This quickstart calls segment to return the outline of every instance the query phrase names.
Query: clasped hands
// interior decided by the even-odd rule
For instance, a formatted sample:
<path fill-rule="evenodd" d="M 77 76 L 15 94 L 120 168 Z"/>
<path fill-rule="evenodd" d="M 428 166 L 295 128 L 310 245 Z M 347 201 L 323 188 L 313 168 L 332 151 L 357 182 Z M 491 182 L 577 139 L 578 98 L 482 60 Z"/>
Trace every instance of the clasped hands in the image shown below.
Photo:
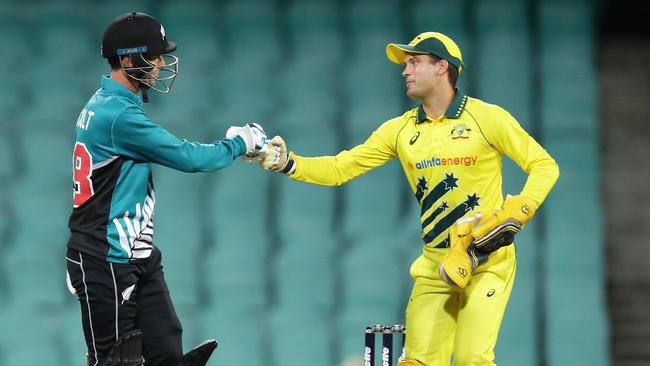
<path fill-rule="evenodd" d="M 288 166 L 291 160 L 287 148 L 286 144 L 282 137 L 276 136 L 269 140 L 262 126 L 258 123 L 250 122 L 243 126 L 231 126 L 226 133 L 226 138 L 231 139 L 238 136 L 242 138 L 246 146 L 246 152 L 242 159 L 246 162 L 257 162 L 260 166 L 266 170 L 271 170 L 289 174 L 293 172 L 293 166 Z M 290 171 L 285 172 L 288 168 Z"/>

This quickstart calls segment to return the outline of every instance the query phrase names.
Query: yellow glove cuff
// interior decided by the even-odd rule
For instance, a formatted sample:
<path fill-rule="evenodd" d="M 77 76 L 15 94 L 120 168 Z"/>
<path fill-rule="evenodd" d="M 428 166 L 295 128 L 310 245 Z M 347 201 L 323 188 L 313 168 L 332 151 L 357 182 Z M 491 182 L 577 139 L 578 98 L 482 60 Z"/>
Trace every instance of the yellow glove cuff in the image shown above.
<path fill-rule="evenodd" d="M 497 214 L 505 219 L 512 218 L 520 222 L 522 226 L 530 221 L 534 215 L 538 207 L 537 203 L 530 198 L 520 195 L 516 195 L 514 196 L 508 196 L 502 206 L 502 210 Z"/>

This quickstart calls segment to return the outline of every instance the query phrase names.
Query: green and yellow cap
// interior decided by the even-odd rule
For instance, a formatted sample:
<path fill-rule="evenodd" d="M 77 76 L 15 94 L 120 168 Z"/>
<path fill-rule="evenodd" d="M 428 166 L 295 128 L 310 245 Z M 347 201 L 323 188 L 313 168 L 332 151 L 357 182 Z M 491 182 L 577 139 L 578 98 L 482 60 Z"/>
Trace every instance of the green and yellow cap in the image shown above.
<path fill-rule="evenodd" d="M 393 62 L 399 64 L 404 64 L 404 61 L 406 53 L 425 54 L 431 54 L 444 59 L 457 68 L 460 74 L 464 66 L 460 49 L 456 43 L 450 38 L 442 33 L 434 32 L 424 32 L 414 38 L 408 45 L 402 44 L 391 43 L 387 45 L 386 52 L 388 59 Z"/>

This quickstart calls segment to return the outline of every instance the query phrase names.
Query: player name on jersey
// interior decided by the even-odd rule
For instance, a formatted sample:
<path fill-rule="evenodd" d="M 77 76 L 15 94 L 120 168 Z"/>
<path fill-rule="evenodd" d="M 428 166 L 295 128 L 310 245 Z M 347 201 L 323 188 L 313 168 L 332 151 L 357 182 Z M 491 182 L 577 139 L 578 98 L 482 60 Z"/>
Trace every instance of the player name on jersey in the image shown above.
<path fill-rule="evenodd" d="M 88 130 L 91 120 L 95 113 L 93 111 L 83 108 L 77 120 L 76 127 L 86 130 Z"/>

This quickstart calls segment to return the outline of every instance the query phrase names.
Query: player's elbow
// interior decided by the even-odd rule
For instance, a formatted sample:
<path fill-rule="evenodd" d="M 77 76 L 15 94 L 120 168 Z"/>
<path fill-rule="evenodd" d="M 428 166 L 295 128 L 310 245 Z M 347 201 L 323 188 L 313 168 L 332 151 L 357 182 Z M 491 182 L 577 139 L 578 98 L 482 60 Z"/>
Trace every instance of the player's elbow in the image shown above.
<path fill-rule="evenodd" d="M 533 164 L 531 168 L 531 172 L 538 172 L 548 178 L 553 182 L 557 181 L 559 177 L 560 172 L 559 165 L 552 157 L 546 155 L 546 157 L 539 159 Z"/>

